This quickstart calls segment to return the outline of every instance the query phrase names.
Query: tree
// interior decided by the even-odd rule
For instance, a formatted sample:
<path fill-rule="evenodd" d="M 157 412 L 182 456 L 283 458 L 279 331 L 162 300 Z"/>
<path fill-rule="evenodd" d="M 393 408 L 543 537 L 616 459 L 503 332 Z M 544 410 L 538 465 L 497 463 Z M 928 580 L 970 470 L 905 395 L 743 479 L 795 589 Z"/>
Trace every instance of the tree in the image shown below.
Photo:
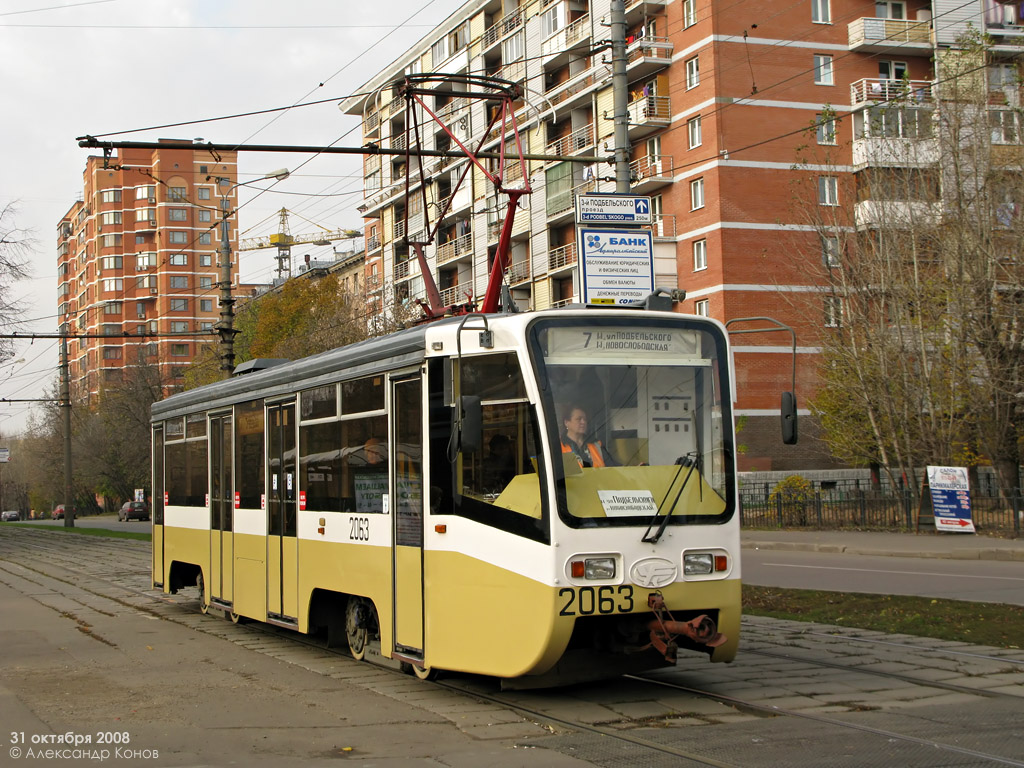
<path fill-rule="evenodd" d="M 14 299 L 12 293 L 13 283 L 27 276 L 27 254 L 32 244 L 27 231 L 18 228 L 14 220 L 18 211 L 12 203 L 0 208 L 0 320 L 5 326 L 10 327 L 18 322 L 18 316 L 21 308 L 19 302 Z M 0 340 L 0 359 L 9 357 L 11 349 L 11 340 Z"/>
<path fill-rule="evenodd" d="M 920 467 L 982 454 L 994 465 L 1003 494 L 1018 494 L 1024 372 L 1024 267 L 1018 251 L 1024 236 L 1024 181 L 1019 109 L 1005 102 L 1007 94 L 1015 100 L 1020 84 L 995 93 L 1004 103 L 995 103 L 986 75 L 987 51 L 978 36 L 964 37 L 959 50 L 944 52 L 936 62 L 936 83 L 903 80 L 871 82 L 878 90 L 854 116 L 853 172 L 842 185 L 842 174 L 814 171 L 817 187 L 800 195 L 820 203 L 824 177 L 837 189 L 830 206 L 808 205 L 816 237 L 817 282 L 825 289 L 805 308 L 827 316 L 822 340 L 821 386 L 811 405 L 823 424 L 830 449 L 838 456 L 854 463 L 879 463 L 897 480 L 905 477 L 916 493 Z M 836 147 L 824 163 L 834 163 L 845 148 Z"/>

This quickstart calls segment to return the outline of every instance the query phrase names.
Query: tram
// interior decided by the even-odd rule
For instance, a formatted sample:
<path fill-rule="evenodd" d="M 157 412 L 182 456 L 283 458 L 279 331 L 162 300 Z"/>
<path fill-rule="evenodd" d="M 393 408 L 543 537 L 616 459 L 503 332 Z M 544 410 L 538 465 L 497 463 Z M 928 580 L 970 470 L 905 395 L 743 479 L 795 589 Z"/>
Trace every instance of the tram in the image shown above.
<path fill-rule="evenodd" d="M 730 351 L 725 327 L 712 319 L 663 311 L 580 307 L 519 314 L 473 314 L 441 320 L 292 362 L 252 361 L 227 380 L 170 396 L 152 408 L 153 468 L 153 585 L 167 593 L 198 586 L 201 609 L 324 635 L 331 646 L 347 647 L 355 658 L 402 666 L 423 678 L 445 670 L 496 676 L 509 688 L 554 685 L 672 664 L 681 650 L 705 654 L 715 663 L 733 660 L 739 641 L 741 589 Z"/>

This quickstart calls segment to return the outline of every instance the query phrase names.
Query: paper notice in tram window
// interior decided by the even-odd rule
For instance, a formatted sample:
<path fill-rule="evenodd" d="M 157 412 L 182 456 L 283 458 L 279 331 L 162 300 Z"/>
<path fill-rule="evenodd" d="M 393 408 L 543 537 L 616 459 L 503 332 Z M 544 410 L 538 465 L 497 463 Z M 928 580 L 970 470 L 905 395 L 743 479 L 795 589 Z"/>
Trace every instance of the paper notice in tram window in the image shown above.
<path fill-rule="evenodd" d="M 381 473 L 367 474 L 357 473 L 354 478 L 354 489 L 357 513 L 381 513 L 385 511 L 382 498 L 387 489 L 387 476 Z"/>
<path fill-rule="evenodd" d="M 658 510 L 653 495 L 650 491 L 636 490 L 624 490 L 620 491 L 598 490 L 598 495 L 607 517 L 653 516 Z"/>

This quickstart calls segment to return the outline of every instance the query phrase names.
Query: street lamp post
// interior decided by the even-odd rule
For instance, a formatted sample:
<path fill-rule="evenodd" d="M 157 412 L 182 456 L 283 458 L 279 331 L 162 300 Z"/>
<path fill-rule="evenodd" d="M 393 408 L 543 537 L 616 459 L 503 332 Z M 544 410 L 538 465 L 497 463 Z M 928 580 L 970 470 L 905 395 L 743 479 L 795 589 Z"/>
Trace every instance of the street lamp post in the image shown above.
<path fill-rule="evenodd" d="M 220 319 L 215 325 L 219 338 L 219 353 L 223 378 L 230 378 L 233 372 L 235 355 L 233 342 L 234 336 L 238 331 L 234 327 L 234 300 L 232 293 L 231 255 L 228 219 L 232 212 L 228 197 L 233 189 L 258 181 L 273 179 L 281 182 L 291 174 L 287 169 L 280 169 L 267 174 L 260 179 L 232 184 L 229 178 L 218 177 L 216 181 L 221 190 L 222 199 L 221 240 L 219 251 L 220 265 L 220 279 L 219 283 L 220 293 Z"/>

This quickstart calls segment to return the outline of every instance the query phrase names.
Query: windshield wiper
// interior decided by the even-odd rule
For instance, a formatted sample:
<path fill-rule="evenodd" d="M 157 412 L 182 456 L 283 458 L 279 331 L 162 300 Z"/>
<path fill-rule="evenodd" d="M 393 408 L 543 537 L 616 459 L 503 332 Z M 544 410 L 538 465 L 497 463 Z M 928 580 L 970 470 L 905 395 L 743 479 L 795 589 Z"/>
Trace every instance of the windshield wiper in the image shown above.
<path fill-rule="evenodd" d="M 676 459 L 676 463 L 679 467 L 668 487 L 665 496 L 659 505 L 641 541 L 645 543 L 657 543 L 663 534 L 670 518 L 681 495 L 700 460 L 700 454 L 696 451 L 692 451 Z M 673 500 L 671 506 L 665 514 L 661 514 L 672 488 L 684 467 L 688 467 L 688 471 Z M 657 522 L 661 520 L 656 531 L 652 535 L 651 530 Z"/>

